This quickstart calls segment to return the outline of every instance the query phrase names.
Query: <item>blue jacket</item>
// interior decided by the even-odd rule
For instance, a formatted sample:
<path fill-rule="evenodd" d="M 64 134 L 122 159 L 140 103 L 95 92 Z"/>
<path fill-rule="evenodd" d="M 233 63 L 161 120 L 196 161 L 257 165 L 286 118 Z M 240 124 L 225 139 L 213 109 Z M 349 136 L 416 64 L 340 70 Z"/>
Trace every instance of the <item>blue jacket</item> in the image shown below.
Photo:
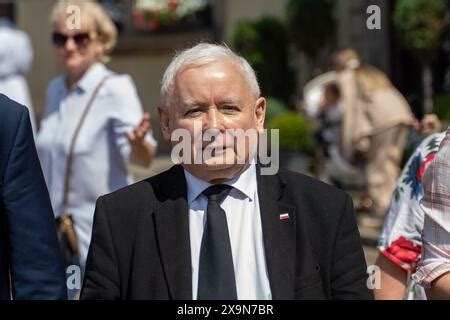
<path fill-rule="evenodd" d="M 36 151 L 27 109 L 4 96 L 0 94 L 0 299 L 9 299 L 11 293 L 13 299 L 66 299 L 65 273 L 56 233 L 54 218 L 48 193 Z"/>

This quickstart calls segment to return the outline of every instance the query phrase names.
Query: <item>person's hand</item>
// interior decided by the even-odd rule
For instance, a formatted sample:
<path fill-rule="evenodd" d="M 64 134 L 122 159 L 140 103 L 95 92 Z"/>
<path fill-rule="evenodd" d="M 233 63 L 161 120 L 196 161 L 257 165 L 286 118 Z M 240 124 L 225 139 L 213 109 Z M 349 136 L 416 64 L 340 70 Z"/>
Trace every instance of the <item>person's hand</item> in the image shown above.
<path fill-rule="evenodd" d="M 414 118 L 412 122 L 412 127 L 415 131 L 420 132 L 421 130 L 421 124 L 419 120 L 415 117 Z"/>
<path fill-rule="evenodd" d="M 146 143 L 145 142 L 145 137 L 151 128 L 150 117 L 149 113 L 145 112 L 141 121 L 138 126 L 135 127 L 131 132 L 127 132 L 125 133 L 129 142 L 132 146 L 141 146 Z"/>
<path fill-rule="evenodd" d="M 442 126 L 440 121 L 436 114 L 428 114 L 423 117 L 423 118 L 421 122 L 420 131 L 421 134 L 427 136 L 436 133 L 440 131 Z"/>
<path fill-rule="evenodd" d="M 149 131 L 151 127 L 150 120 L 150 116 L 148 113 L 144 113 L 143 117 L 139 125 L 134 128 L 131 132 L 125 132 L 128 140 L 131 146 L 131 161 L 135 164 L 145 167 L 149 166 L 151 164 L 153 157 L 153 149 L 152 145 L 145 140 L 145 136 Z"/>

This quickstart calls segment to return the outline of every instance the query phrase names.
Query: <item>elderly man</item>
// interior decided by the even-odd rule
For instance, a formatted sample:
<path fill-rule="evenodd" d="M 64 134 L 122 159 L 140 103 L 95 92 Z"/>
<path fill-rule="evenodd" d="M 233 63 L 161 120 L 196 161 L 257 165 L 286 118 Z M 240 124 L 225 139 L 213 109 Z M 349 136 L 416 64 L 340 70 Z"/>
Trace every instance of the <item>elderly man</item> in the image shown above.
<path fill-rule="evenodd" d="M 164 74 L 161 91 L 160 122 L 165 138 L 174 144 L 181 131 L 190 144 L 190 150 L 179 152 L 182 163 L 158 175 L 98 199 L 94 221 L 93 235 L 88 257 L 86 273 L 81 299 L 345 299 L 369 299 L 373 296 L 366 285 L 366 266 L 350 198 L 342 192 L 302 175 L 283 170 L 271 175 L 263 174 L 263 169 L 255 160 L 255 149 L 248 135 L 240 148 L 232 131 L 263 132 L 266 102 L 261 96 L 254 71 L 245 60 L 223 46 L 202 43 L 182 52 L 174 58 Z"/>

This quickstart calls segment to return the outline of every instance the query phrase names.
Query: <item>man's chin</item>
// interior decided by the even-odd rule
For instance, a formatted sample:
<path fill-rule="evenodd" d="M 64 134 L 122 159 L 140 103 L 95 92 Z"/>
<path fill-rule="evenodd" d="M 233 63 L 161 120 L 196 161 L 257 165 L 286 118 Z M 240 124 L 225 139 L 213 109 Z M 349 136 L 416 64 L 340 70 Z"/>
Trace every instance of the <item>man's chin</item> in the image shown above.
<path fill-rule="evenodd" d="M 231 180 L 241 172 L 246 165 L 247 164 L 238 164 L 236 163 L 230 164 L 214 162 L 209 163 L 205 162 L 201 164 L 189 165 L 184 165 L 185 169 L 186 169 L 192 174 L 203 180 L 213 183 L 220 183 L 224 181 Z"/>
<path fill-rule="evenodd" d="M 227 164 L 225 163 L 221 164 L 217 163 L 207 164 L 205 162 L 203 169 L 205 173 L 208 177 L 208 181 L 215 183 L 220 183 L 232 179 L 241 173 L 246 165 L 245 163 L 236 163 L 231 164 Z"/>
<path fill-rule="evenodd" d="M 205 160 L 203 164 L 199 165 L 202 166 L 205 170 L 210 171 L 215 171 L 226 170 L 238 167 L 242 165 L 236 163 L 236 160 L 232 163 L 227 163 L 221 159 L 213 159 L 209 160 Z"/>

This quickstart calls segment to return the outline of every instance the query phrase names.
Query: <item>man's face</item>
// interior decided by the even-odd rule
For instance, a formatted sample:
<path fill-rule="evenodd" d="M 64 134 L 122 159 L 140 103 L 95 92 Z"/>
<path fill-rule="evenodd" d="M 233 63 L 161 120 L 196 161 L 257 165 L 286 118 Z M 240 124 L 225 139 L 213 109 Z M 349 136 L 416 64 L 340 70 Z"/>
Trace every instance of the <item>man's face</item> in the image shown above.
<path fill-rule="evenodd" d="M 218 183 L 232 178 L 239 174 L 244 168 L 245 164 L 237 163 L 238 151 L 248 160 L 249 156 L 248 140 L 245 148 L 238 150 L 235 137 L 226 134 L 226 130 L 234 129 L 253 130 L 257 133 L 263 129 L 265 112 L 265 99 L 254 97 L 242 71 L 236 63 L 230 60 L 226 60 L 197 67 L 190 67 L 179 73 L 174 80 L 174 90 L 168 100 L 168 106 L 159 109 L 161 124 L 165 138 L 169 140 L 172 132 L 176 129 L 185 129 L 189 132 L 191 139 L 191 157 L 192 161 L 201 151 L 204 155 L 206 149 L 211 156 L 202 159 L 201 164 L 183 163 L 183 167 L 192 174 L 200 179 L 214 183 Z M 206 132 L 213 133 L 213 139 L 201 142 L 200 149 L 194 147 L 195 137 Z M 194 132 L 195 125 L 199 132 Z"/>

